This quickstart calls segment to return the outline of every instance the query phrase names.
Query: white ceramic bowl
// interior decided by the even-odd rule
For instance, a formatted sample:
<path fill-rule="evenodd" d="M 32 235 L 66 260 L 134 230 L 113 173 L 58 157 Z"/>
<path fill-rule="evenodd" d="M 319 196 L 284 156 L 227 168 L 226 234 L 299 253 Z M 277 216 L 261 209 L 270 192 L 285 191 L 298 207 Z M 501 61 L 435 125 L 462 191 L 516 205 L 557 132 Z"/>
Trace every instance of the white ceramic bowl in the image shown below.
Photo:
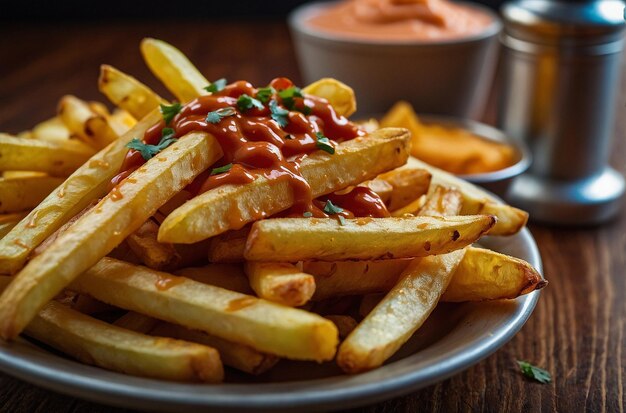
<path fill-rule="evenodd" d="M 491 16 L 491 24 L 478 34 L 452 40 L 432 41 L 400 41 L 355 39 L 326 32 L 307 26 L 306 20 L 333 4 L 328 2 L 302 5 L 289 15 L 289 24 L 302 75 L 307 84 L 324 77 L 334 77 L 353 87 L 357 96 L 359 116 L 384 112 L 400 99 L 409 101 L 418 113 L 446 114 L 464 118 L 476 118 L 482 114 L 492 80 L 496 62 L 497 38 L 502 26 L 499 17 L 487 8 L 471 3 L 461 3 L 467 7 L 471 7 Z"/>

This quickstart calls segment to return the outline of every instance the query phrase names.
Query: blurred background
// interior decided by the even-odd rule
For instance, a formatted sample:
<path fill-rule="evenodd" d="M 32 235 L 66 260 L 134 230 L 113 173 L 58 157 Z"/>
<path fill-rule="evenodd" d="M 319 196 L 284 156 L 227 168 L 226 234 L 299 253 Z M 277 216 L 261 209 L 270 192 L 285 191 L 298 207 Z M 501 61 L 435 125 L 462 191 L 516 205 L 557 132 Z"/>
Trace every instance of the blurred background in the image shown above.
<path fill-rule="evenodd" d="M 62 20 L 86 19 L 93 20 L 112 19 L 187 18 L 217 19 L 227 17 L 237 18 L 246 17 L 284 17 L 290 10 L 308 1 L 302 0 L 285 0 L 263 1 L 254 0 L 222 1 L 180 0 L 173 2 L 169 0 L 153 0 L 127 1 L 123 3 L 101 2 L 86 2 L 81 0 L 57 1 L 36 0 L 34 1 L 19 1 L 3 2 L 2 7 L 3 11 L 0 15 L 0 21 L 18 21 L 28 19 L 37 19 L 48 21 L 52 19 Z M 472 0 L 497 9 L 503 0 Z"/>

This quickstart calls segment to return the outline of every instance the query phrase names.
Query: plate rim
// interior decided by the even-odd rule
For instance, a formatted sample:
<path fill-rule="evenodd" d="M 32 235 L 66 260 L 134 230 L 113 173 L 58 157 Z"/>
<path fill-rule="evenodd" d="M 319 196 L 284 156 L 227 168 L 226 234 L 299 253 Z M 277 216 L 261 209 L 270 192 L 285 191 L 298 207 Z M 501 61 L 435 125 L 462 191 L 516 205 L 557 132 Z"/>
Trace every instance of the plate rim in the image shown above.
<path fill-rule="evenodd" d="M 370 372 L 352 376 L 338 376 L 320 379 L 288 382 L 207 385 L 197 384 L 182 384 L 130 376 L 101 369 L 57 356 L 48 360 L 49 353 L 40 353 L 46 359 L 44 364 L 39 364 L 35 358 L 25 359 L 17 354 L 14 346 L 24 346 L 23 342 L 9 343 L 0 342 L 0 370 L 9 375 L 56 392 L 109 405 L 129 408 L 168 411 L 181 407 L 192 408 L 202 407 L 230 411 L 242 410 L 251 411 L 295 411 L 304 407 L 328 410 L 362 406 L 408 393 L 446 379 L 476 364 L 496 351 L 505 344 L 520 330 L 532 313 L 540 295 L 539 290 L 518 299 L 519 307 L 506 323 L 486 337 L 481 337 L 450 352 L 430 360 L 424 368 L 411 368 L 411 362 L 418 360 L 421 351 Z M 520 238 L 518 242 L 526 244 L 529 254 L 527 261 L 543 274 L 542 261 L 536 242 L 527 227 L 514 236 Z M 380 381 L 367 379 L 381 370 L 386 371 L 402 362 L 404 373 Z M 54 368 L 57 361 L 75 364 L 80 371 L 94 372 L 86 376 Z M 250 385 L 262 392 L 245 392 Z M 118 375 L 123 380 L 108 380 Z M 232 389 L 238 390 L 240 394 L 233 394 Z"/>

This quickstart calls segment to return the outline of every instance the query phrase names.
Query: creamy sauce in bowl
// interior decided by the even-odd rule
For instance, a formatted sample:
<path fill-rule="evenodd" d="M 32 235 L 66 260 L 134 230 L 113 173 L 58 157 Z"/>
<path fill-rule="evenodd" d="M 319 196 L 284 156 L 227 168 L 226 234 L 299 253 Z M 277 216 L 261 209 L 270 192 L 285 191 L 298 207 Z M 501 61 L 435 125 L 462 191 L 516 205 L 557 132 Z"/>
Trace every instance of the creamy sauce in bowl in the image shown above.
<path fill-rule="evenodd" d="M 309 28 L 323 32 L 361 40 L 416 41 L 442 41 L 474 36 L 482 32 L 493 23 L 493 17 L 477 8 L 444 0 L 348 0 L 325 7 L 304 22 Z"/>

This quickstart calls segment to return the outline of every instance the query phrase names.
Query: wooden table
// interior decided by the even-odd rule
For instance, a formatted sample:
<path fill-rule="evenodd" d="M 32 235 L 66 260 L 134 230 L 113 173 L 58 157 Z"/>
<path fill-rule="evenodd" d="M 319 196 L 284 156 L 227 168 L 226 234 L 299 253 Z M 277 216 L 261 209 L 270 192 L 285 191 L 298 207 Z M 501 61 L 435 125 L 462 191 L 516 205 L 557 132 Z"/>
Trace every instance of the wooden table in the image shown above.
<path fill-rule="evenodd" d="M 624 337 L 626 314 L 626 215 L 612 223 L 596 228 L 562 229 L 530 225 L 539 245 L 550 284 L 544 291 L 533 315 L 519 334 L 495 354 L 465 372 L 445 381 L 409 395 L 365 408 L 367 412 L 425 411 L 510 412 L 551 411 L 571 412 L 592 411 L 624 412 L 626 377 L 626 352 Z M 208 78 L 248 79 L 256 84 L 264 84 L 278 74 L 300 81 L 288 33 L 282 22 L 243 22 L 221 23 L 201 21 L 183 23 L 164 21 L 150 23 L 22 24 L 2 28 L 0 46 L 0 130 L 16 133 L 54 114 L 57 101 L 62 94 L 71 93 L 85 99 L 105 100 L 97 91 L 96 82 L 99 64 L 108 63 L 134 75 L 167 96 L 163 88 L 151 76 L 142 61 L 137 47 L 143 36 L 153 36 L 170 42 L 182 49 Z M 123 411 L 57 394 L 0 374 L 0 411 L 13 412 L 98 412 Z M 625 89 L 622 85 L 612 162 L 622 173 L 626 173 L 626 142 Z M 552 384 L 543 385 L 526 380 L 517 372 L 517 359 L 529 360 L 552 371 L 554 379 Z"/>

